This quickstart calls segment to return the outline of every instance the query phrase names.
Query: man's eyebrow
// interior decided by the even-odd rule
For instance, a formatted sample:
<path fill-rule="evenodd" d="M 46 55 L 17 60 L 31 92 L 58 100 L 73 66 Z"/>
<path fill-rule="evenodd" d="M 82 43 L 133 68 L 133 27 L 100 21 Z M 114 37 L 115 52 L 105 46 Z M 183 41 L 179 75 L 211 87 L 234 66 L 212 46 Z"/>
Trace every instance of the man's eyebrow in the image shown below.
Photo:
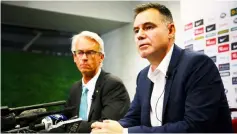
<path fill-rule="evenodd" d="M 157 25 L 152 22 L 146 22 L 142 24 L 139 25 Z M 138 28 L 138 26 L 136 26 L 132 29 L 134 30 Z"/>
<path fill-rule="evenodd" d="M 133 30 L 134 31 L 139 27 L 134 27 Z"/>
<path fill-rule="evenodd" d="M 152 22 L 147 22 L 142 25 L 157 25 Z"/>

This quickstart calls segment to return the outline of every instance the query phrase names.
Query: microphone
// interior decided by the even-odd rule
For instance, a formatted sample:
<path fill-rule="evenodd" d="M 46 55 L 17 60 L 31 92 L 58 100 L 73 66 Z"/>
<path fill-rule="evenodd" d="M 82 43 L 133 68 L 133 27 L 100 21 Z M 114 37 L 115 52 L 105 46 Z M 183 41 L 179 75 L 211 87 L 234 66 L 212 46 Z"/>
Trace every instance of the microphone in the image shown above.
<path fill-rule="evenodd" d="M 57 123 L 53 121 L 55 119 L 53 119 L 49 116 L 48 116 L 43 119 L 41 124 L 38 124 L 25 127 L 20 128 L 7 131 L 4 132 L 10 133 L 14 133 L 29 130 L 40 130 L 44 129 L 44 130 L 39 132 L 44 133 L 58 133 L 73 132 L 77 132 L 77 130 L 79 127 L 80 123 L 82 119 L 81 118 L 77 118 L 77 116 L 73 118 L 72 119 L 63 121 L 63 120 Z M 57 115 L 55 115 L 59 117 L 59 119 L 63 119 L 61 117 L 64 115 L 60 115 L 60 117 Z M 64 124 L 67 128 L 67 129 L 64 128 Z M 64 116 L 63 118 L 65 119 Z M 55 125 L 53 124 L 56 123 Z"/>
<path fill-rule="evenodd" d="M 96 98 L 96 94 L 98 93 L 98 90 L 95 90 L 92 96 L 92 100 L 93 102 Z"/>
<path fill-rule="evenodd" d="M 18 128 L 7 131 L 3 132 L 6 133 L 24 133 L 28 130 L 29 133 L 32 133 L 31 129 L 32 130 L 36 129 L 40 129 L 40 130 L 45 128 L 45 125 L 43 124 L 37 124 L 35 125 L 28 126 L 26 127 Z"/>
<path fill-rule="evenodd" d="M 71 112 L 70 111 L 75 109 L 77 107 L 73 106 L 72 107 L 68 107 L 62 110 L 55 111 L 51 111 L 37 114 L 35 114 L 27 116 L 23 116 L 19 117 L 20 116 L 15 117 L 17 121 L 18 119 L 20 122 L 20 120 L 35 119 L 41 117 L 48 116 L 49 115 L 62 113 L 66 114 L 67 112 Z"/>
<path fill-rule="evenodd" d="M 54 125 L 62 121 L 68 120 L 67 119 L 67 117 L 61 114 L 53 114 L 55 115 L 51 115 L 44 117 L 46 118 L 43 118 L 40 124 L 30 124 L 29 126 L 20 128 L 7 131 L 8 133 L 19 132 L 29 130 L 27 131 L 32 130 L 30 131 L 36 130 L 40 132 L 41 133 L 45 133 L 49 131 L 52 127 Z M 60 132 L 61 133 L 66 131 L 62 131 L 63 129 L 60 131 L 58 131 L 58 130 L 54 132 Z M 51 131 L 53 132 L 55 131 Z M 40 130 L 42 131 L 39 131 Z"/>
<path fill-rule="evenodd" d="M 41 124 L 44 124 L 45 128 L 45 130 L 47 130 L 48 132 L 49 128 L 53 125 L 53 120 L 48 116 L 47 116 L 42 120 Z"/>
<path fill-rule="evenodd" d="M 92 100 L 93 102 L 96 98 L 96 95 L 94 93 L 92 96 Z"/>
<path fill-rule="evenodd" d="M 45 108 L 37 108 L 39 109 L 35 109 L 27 110 L 23 111 L 22 113 L 17 116 L 18 117 L 33 116 L 44 113 L 47 111 Z M 21 128 L 22 127 L 27 126 L 29 123 L 34 122 L 40 123 L 39 120 L 31 119 L 26 120 L 18 121 Z"/>
<path fill-rule="evenodd" d="M 171 73 L 167 72 L 166 76 L 165 77 L 166 81 L 167 79 L 168 81 L 171 76 Z"/>
<path fill-rule="evenodd" d="M 28 114 L 23 114 L 19 116 L 17 116 L 13 113 L 12 113 L 7 116 L 1 116 L 1 129 L 2 131 L 6 131 L 13 128 L 18 124 L 20 124 L 21 127 L 26 125 L 28 123 L 32 121 L 34 121 L 39 118 L 40 118 L 54 114 L 57 114 L 62 113 L 66 115 L 67 115 L 67 113 L 75 109 L 77 107 L 73 106 L 72 107 L 68 107 L 62 110 L 56 111 L 42 112 L 42 113 L 40 112 L 36 113 L 34 112 L 39 110 L 32 110 L 29 114 L 29 111 Z M 28 112 L 23 112 L 23 113 L 27 113 Z"/>
<path fill-rule="evenodd" d="M 46 112 L 46 109 L 44 108 L 39 108 L 37 109 L 28 110 L 21 112 L 23 113 L 20 113 L 19 117 L 25 116 L 29 115 L 28 116 L 37 114 Z"/>
<path fill-rule="evenodd" d="M 26 125 L 33 121 L 34 121 L 34 119 L 22 120 L 19 121 L 18 119 L 23 117 L 34 116 L 41 114 L 47 111 L 46 110 L 45 108 L 38 108 L 40 109 L 35 109 L 23 111 L 19 116 L 17 116 L 13 113 L 11 113 L 7 116 L 1 116 L 2 121 L 1 128 L 4 131 L 14 128 L 15 128 L 16 125 L 19 125 L 21 127 L 28 126 Z"/>
<path fill-rule="evenodd" d="M 45 129 L 47 130 L 51 130 L 49 129 L 54 125 L 55 125 L 60 122 L 62 121 L 66 121 L 67 119 L 67 117 L 61 114 L 53 114 L 55 115 L 50 115 L 45 117 L 42 121 L 42 125 L 43 123 L 45 125 Z"/>
<path fill-rule="evenodd" d="M 54 121 L 60 121 L 58 120 L 63 121 L 68 120 L 66 116 L 61 114 L 56 114 L 52 115 L 49 115 L 50 118 Z"/>
<path fill-rule="evenodd" d="M 64 132 L 70 133 L 77 132 L 77 130 L 79 127 L 80 123 L 82 120 L 83 119 L 79 118 L 77 116 L 73 118 L 65 121 L 61 121 L 54 125 L 49 126 L 49 128 L 47 129 L 50 133 L 55 132 L 62 132 L 66 133 Z M 65 128 L 67 129 L 64 129 Z"/>
<path fill-rule="evenodd" d="M 28 106 L 24 106 L 15 108 L 10 108 L 11 111 L 24 110 L 32 109 L 33 108 L 40 108 L 52 106 L 65 105 L 66 103 L 66 101 L 57 101 L 55 102 L 45 103 L 33 105 Z"/>
<path fill-rule="evenodd" d="M 9 114 L 13 112 L 14 113 L 17 115 L 19 115 L 16 113 L 19 113 L 25 110 L 35 109 L 39 108 L 43 108 L 53 106 L 65 105 L 66 103 L 66 101 L 57 101 L 55 102 L 45 103 L 33 105 L 28 106 L 24 106 L 13 108 L 9 108 L 6 106 L 1 107 L 0 109 L 2 114 L 0 115 L 4 116 Z"/>

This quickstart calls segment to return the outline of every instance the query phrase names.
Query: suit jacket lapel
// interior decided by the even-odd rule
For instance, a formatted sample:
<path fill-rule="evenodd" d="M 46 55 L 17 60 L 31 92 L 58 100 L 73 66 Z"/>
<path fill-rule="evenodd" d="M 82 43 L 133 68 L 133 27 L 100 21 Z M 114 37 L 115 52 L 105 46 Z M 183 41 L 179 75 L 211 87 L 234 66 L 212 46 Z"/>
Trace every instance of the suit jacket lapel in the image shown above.
<path fill-rule="evenodd" d="M 150 67 L 147 67 L 146 72 L 145 74 L 147 75 L 142 77 L 145 77 L 144 82 L 143 80 L 144 84 L 143 82 L 141 89 L 144 89 L 142 93 L 143 98 L 142 100 L 144 101 L 142 107 L 144 115 L 144 117 L 145 117 L 147 118 L 143 118 L 144 122 L 144 124 L 148 125 L 146 126 L 151 126 L 150 115 L 151 106 L 150 104 L 151 96 L 153 89 L 153 85 L 154 85 L 153 83 L 147 76 L 149 68 Z"/>
<path fill-rule="evenodd" d="M 172 76 L 167 80 L 166 81 L 165 87 L 165 91 L 163 105 L 162 120 L 162 125 L 164 122 L 164 116 L 166 111 L 167 103 L 169 99 L 170 92 L 172 85 L 174 76 L 176 72 L 176 70 L 172 72 Z"/>
<path fill-rule="evenodd" d="M 100 98 L 99 95 L 100 91 L 101 93 L 102 84 L 103 86 L 103 81 L 104 77 L 106 74 L 102 69 L 101 72 L 97 80 L 94 91 L 93 96 L 94 96 L 92 101 L 91 104 L 90 110 L 88 118 L 89 122 L 91 119 L 92 114 L 95 107 L 95 104 L 96 100 Z"/>
<path fill-rule="evenodd" d="M 80 103 L 81 99 L 82 89 L 82 81 L 80 81 L 78 85 L 78 90 L 75 91 L 77 91 L 75 96 L 77 97 L 75 99 L 77 100 L 73 102 L 76 102 L 76 108 L 77 106 L 76 113 L 75 112 L 76 116 L 79 116 Z"/>
<path fill-rule="evenodd" d="M 174 48 L 173 51 L 169 65 L 167 72 L 167 74 L 168 78 L 166 79 L 165 90 L 163 105 L 162 120 L 162 124 L 164 123 L 164 119 L 165 117 L 164 116 L 166 111 L 167 103 L 168 102 L 171 89 L 174 77 L 175 77 L 176 69 L 180 59 L 182 55 L 181 56 L 182 49 L 175 45 L 174 44 Z"/>
<path fill-rule="evenodd" d="M 146 125 L 147 123 L 150 127 L 151 125 L 150 114 L 151 108 L 150 99 L 151 101 L 151 96 L 153 89 L 154 83 L 148 79 L 147 82 L 148 87 L 147 85 L 148 88 L 149 86 L 148 90 L 148 94 L 147 95 L 149 99 L 146 99 L 147 103 L 146 101 L 146 112 L 148 113 L 146 113 L 148 116 Z"/>

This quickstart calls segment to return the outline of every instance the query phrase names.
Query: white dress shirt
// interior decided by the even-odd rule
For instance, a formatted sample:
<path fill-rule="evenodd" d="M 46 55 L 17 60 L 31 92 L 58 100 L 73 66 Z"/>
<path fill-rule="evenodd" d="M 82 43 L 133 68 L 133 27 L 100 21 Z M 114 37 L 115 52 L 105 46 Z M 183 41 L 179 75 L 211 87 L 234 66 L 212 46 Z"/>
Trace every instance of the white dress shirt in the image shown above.
<path fill-rule="evenodd" d="M 169 51 L 161 62 L 156 69 L 152 72 L 151 67 L 149 69 L 147 76 L 154 84 L 152 93 L 150 102 L 151 106 L 150 116 L 151 124 L 153 127 L 156 126 L 161 126 L 162 122 L 161 123 L 162 119 L 163 104 L 164 96 L 164 88 L 166 83 L 166 79 L 165 78 L 171 58 L 173 50 L 174 45 L 173 44 L 171 48 Z M 124 128 L 123 130 L 123 134 L 128 134 L 128 128 Z M 158 100 L 159 98 L 159 102 Z"/>
<path fill-rule="evenodd" d="M 85 85 L 83 78 L 82 81 L 82 86 L 84 86 L 88 89 L 87 100 L 88 109 L 87 110 L 87 118 L 89 114 L 92 101 L 92 96 L 94 92 L 96 83 L 99 76 L 101 72 L 101 68 L 100 68 L 95 76 L 86 84 Z"/>
<path fill-rule="evenodd" d="M 173 45 L 171 48 L 164 58 L 155 70 L 154 69 L 153 73 L 150 66 L 147 76 L 154 84 L 152 93 L 150 101 L 151 108 L 150 115 L 151 125 L 154 126 L 161 126 L 162 124 L 162 116 L 163 106 L 164 94 L 165 90 L 164 90 L 166 82 L 166 74 L 171 58 L 173 50 Z"/>

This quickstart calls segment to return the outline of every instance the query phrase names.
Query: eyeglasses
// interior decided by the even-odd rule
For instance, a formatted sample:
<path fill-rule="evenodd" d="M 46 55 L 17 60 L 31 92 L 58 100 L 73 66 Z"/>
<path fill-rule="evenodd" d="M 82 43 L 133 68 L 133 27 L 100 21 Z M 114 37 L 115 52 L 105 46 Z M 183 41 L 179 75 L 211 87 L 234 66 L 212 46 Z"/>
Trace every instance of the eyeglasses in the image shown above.
<path fill-rule="evenodd" d="M 101 54 L 101 52 L 98 52 L 93 50 L 85 51 L 85 52 L 81 50 L 76 50 L 78 51 L 74 51 L 74 54 L 78 56 L 79 58 L 83 57 L 84 53 L 86 56 L 86 57 L 90 58 L 94 57 L 94 55 L 98 53 L 99 54 Z"/>

